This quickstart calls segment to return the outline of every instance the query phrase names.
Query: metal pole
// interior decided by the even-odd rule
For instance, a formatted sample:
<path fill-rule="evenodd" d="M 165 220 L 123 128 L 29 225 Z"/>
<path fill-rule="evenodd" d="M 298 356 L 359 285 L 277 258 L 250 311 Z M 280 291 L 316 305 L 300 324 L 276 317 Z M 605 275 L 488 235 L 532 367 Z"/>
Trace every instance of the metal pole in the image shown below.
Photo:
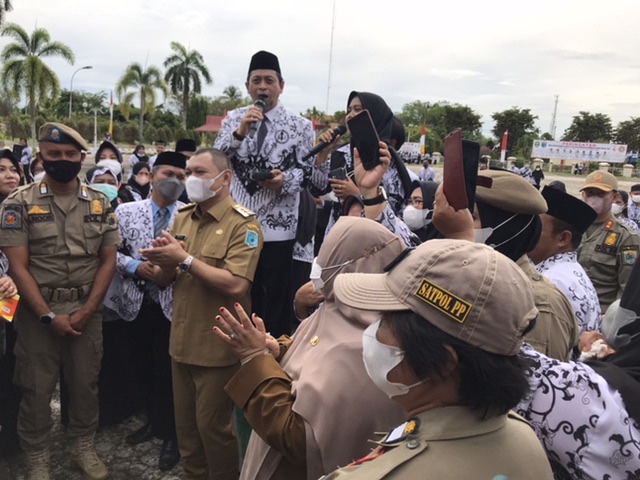
<path fill-rule="evenodd" d="M 70 83 L 70 89 L 69 93 L 70 97 L 69 102 L 69 113 L 68 117 L 70 121 L 72 114 L 72 106 L 73 84 L 73 80 L 76 74 L 81 70 L 87 69 L 91 69 L 94 67 L 90 66 L 85 66 L 76 70 L 72 75 Z"/>
<path fill-rule="evenodd" d="M 93 153 L 95 156 L 97 149 L 97 114 L 98 110 L 96 107 L 94 110 L 94 136 L 93 149 Z"/>

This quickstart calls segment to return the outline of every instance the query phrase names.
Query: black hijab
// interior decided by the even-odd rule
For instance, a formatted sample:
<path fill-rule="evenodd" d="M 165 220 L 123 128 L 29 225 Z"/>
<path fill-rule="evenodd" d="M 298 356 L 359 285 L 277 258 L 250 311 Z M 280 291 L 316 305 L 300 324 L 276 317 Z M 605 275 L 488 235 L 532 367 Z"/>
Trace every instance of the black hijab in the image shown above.
<path fill-rule="evenodd" d="M 412 181 L 411 189 L 406 197 L 410 197 L 412 193 L 416 188 L 420 188 L 421 190 L 423 201 L 423 209 L 429 209 L 430 213 L 428 216 L 429 220 L 433 216 L 433 212 L 435 199 L 435 194 L 439 184 L 438 182 L 428 181 Z M 437 238 L 444 238 L 431 221 L 431 223 L 414 232 L 420 239 L 423 242 Z"/>
<path fill-rule="evenodd" d="M 150 182 L 143 186 L 138 184 L 135 179 L 135 176 L 143 169 L 147 169 L 149 172 L 150 170 L 148 163 L 143 162 L 139 162 L 133 165 L 132 171 L 132 175 L 129 179 L 127 183 L 129 187 L 140 195 L 142 199 L 148 198 L 150 192 L 151 184 Z"/>
<path fill-rule="evenodd" d="M 390 203 L 396 213 L 399 213 L 401 206 L 410 194 L 411 183 L 411 179 L 404 163 L 390 143 L 394 133 L 394 116 L 392 111 L 382 97 L 373 93 L 352 91 L 348 97 L 347 108 L 356 95 L 360 100 L 363 108 L 368 110 L 370 114 L 379 138 L 388 145 L 391 155 L 391 161 L 397 170 L 401 182 L 404 190 L 404 196 L 395 200 Z M 351 153 L 353 159 L 353 146 L 351 146 Z"/>
<path fill-rule="evenodd" d="M 8 149 L 0 150 L 0 159 L 8 159 L 16 169 L 19 174 L 20 178 L 18 185 L 21 186 L 25 184 L 25 173 L 20 163 L 14 155 L 12 151 Z M 0 204 L 7 196 L 0 195 Z"/>

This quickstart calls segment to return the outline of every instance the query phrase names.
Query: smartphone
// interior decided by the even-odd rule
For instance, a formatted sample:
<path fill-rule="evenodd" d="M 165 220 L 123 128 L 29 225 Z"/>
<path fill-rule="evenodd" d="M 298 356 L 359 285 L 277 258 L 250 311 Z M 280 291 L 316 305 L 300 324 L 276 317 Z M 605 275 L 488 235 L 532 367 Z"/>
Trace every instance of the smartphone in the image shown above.
<path fill-rule="evenodd" d="M 376 167 L 380 163 L 379 154 L 379 138 L 369 112 L 365 109 L 360 112 L 348 120 L 347 122 L 351 136 L 351 142 L 353 147 L 357 148 L 363 165 L 366 170 L 370 170 Z"/>
<path fill-rule="evenodd" d="M 259 182 L 261 181 L 273 179 L 275 175 L 273 173 L 271 170 L 257 170 L 259 171 L 254 171 L 251 176 L 254 181 Z"/>
<path fill-rule="evenodd" d="M 480 145 L 476 142 L 462 140 L 462 129 L 456 129 L 445 138 L 445 148 L 443 189 L 448 202 L 454 209 L 459 210 L 467 208 L 473 213 L 475 201 L 475 193 L 480 152 Z"/>
<path fill-rule="evenodd" d="M 347 180 L 347 178 L 346 167 L 343 166 L 330 171 L 329 174 L 329 179 Z"/>

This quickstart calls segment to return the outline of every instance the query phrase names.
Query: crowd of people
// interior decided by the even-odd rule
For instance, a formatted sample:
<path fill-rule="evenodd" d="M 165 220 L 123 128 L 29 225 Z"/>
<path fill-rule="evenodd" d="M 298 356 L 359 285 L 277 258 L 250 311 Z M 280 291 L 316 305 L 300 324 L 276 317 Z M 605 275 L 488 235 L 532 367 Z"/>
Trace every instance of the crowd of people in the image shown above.
<path fill-rule="evenodd" d="M 427 159 L 418 175 L 407 168 L 397 152 L 404 141 L 404 127 L 380 95 L 354 90 L 346 97 L 347 121 L 366 109 L 379 136 L 377 164 L 365 168 L 356 144 L 344 141 L 337 131 L 325 131 L 315 140 L 323 146 L 313 155 L 314 132 L 310 121 L 286 109 L 280 100 L 285 84 L 277 56 L 261 50 L 251 58 L 245 86 L 255 103 L 228 113 L 213 147 L 199 148 L 193 140 L 179 140 L 173 149 L 160 139 L 151 158 L 140 144 L 126 163 L 116 144 L 105 140 L 95 154 L 95 164 L 79 179 L 88 146 L 79 133 L 64 124 L 46 123 L 39 129 L 37 153 L 25 164 L 8 150 L 0 151 L 0 299 L 21 295 L 14 321 L 1 323 L 0 453 L 19 445 L 25 454 L 29 480 L 50 479 L 51 399 L 59 382 L 62 414 L 74 463 L 91 479 L 106 479 L 110 472 L 96 451 L 97 430 L 142 412 L 147 422 L 122 440 L 131 446 L 161 438 L 157 469 L 180 468 L 185 479 L 486 478 L 627 480 L 640 477 L 640 271 L 636 264 L 640 242 L 640 184 L 624 193 L 611 173 L 598 170 L 587 176 L 577 199 L 558 180 L 542 188 L 543 172 L 479 168 L 474 202 L 465 209 L 452 208 Z M 243 462 L 234 424 L 234 409 L 240 410 L 252 431 Z"/>

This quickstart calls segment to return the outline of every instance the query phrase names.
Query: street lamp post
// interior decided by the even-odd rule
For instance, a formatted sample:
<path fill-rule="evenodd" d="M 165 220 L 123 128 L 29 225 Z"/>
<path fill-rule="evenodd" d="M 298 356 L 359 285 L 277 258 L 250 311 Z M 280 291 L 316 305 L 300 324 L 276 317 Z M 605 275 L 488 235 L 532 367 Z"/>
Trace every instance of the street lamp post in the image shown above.
<path fill-rule="evenodd" d="M 70 85 L 70 89 L 69 93 L 70 97 L 69 102 L 69 120 L 71 119 L 72 113 L 72 105 L 73 85 L 73 80 L 76 74 L 80 71 L 86 69 L 91 69 L 94 67 L 90 66 L 83 66 L 75 71 L 72 75 Z"/>
<path fill-rule="evenodd" d="M 89 111 L 93 110 L 94 116 L 94 130 L 93 151 L 94 156 L 97 150 L 97 117 L 98 113 L 102 114 L 106 113 L 106 109 L 98 107 L 96 107 L 88 109 L 88 112 Z M 84 109 L 85 107 L 85 111 L 87 111 L 87 105 L 88 106 L 85 101 L 83 104 Z"/>

